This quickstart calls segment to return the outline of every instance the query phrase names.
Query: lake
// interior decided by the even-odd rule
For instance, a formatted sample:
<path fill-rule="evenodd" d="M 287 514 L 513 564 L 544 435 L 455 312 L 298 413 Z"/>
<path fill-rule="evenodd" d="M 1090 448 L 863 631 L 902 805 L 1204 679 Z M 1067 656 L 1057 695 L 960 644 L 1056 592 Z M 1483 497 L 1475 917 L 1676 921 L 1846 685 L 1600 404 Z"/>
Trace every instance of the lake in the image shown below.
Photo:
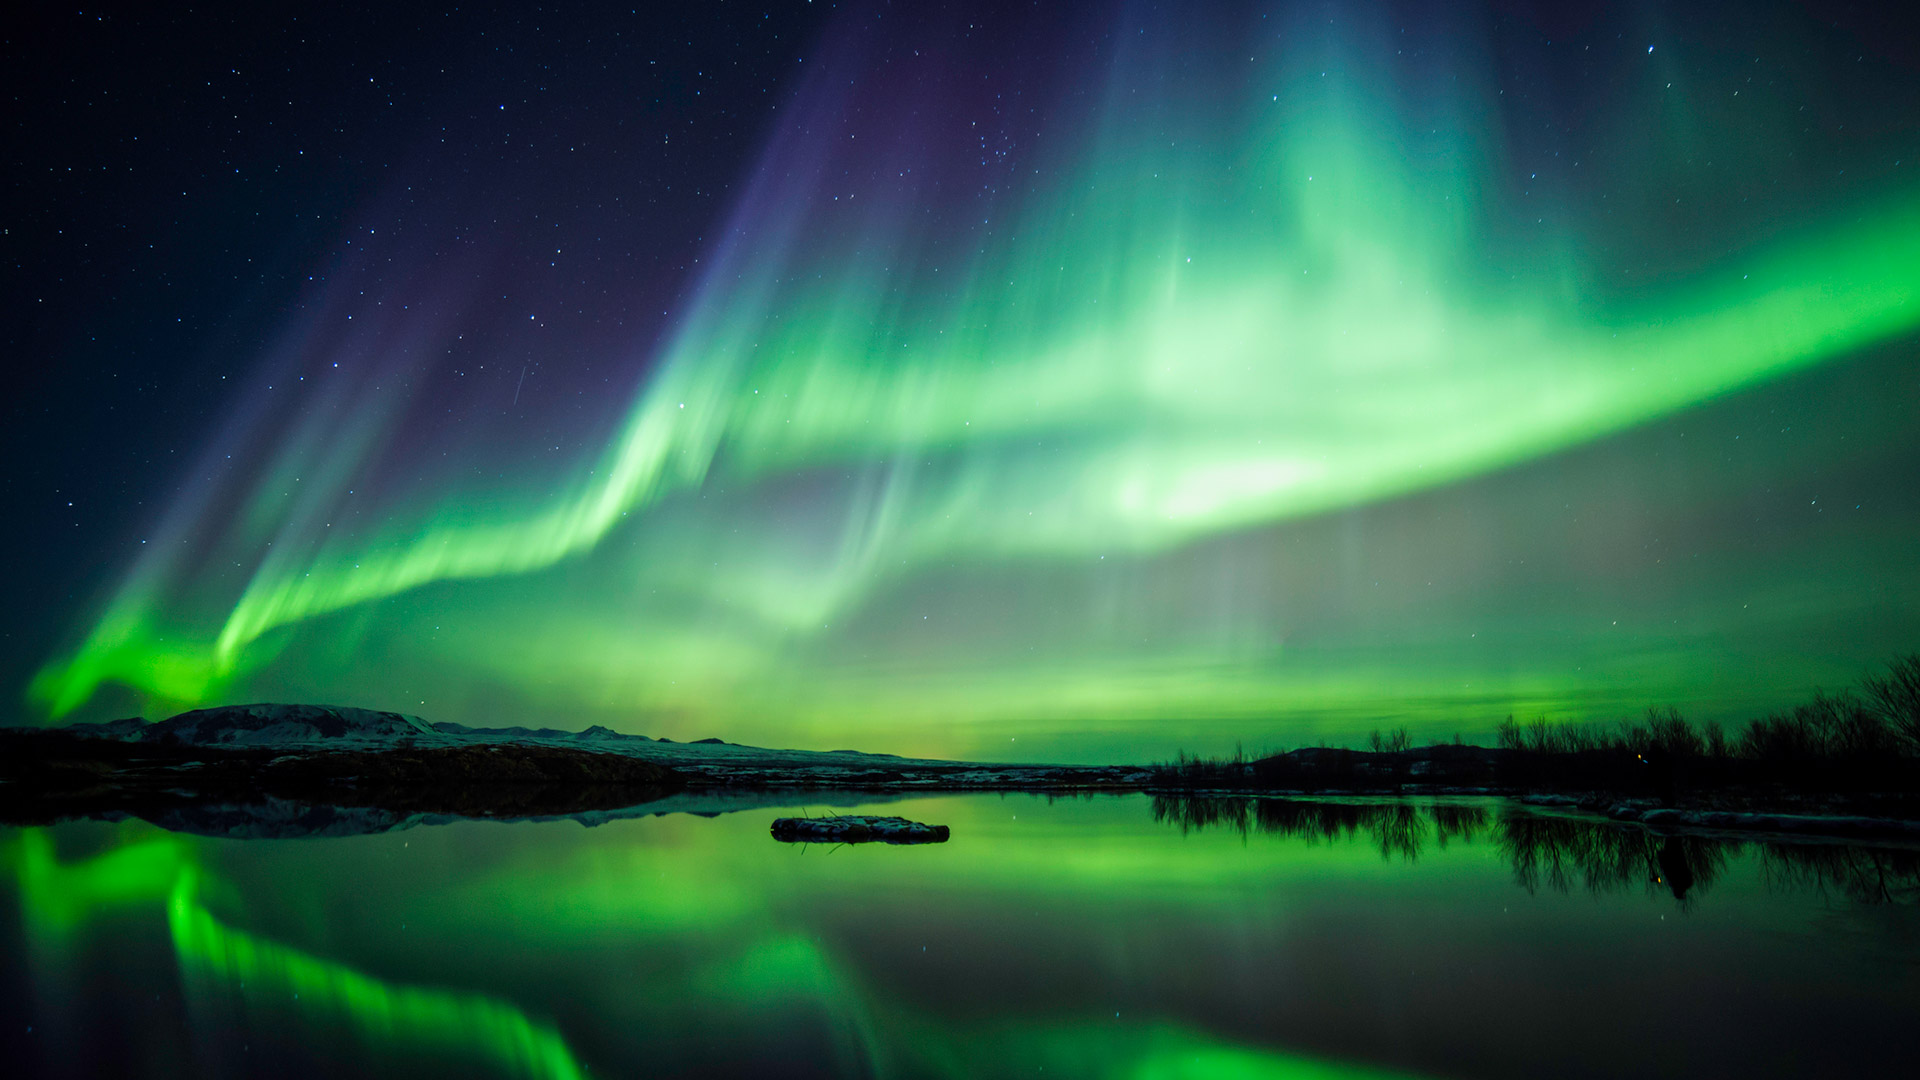
<path fill-rule="evenodd" d="M 1920 851 L 1670 836 L 1496 800 L 1404 801 L 1159 800 L 1143 795 L 1053 799 L 1023 794 L 934 797 L 831 806 L 952 826 L 947 844 L 812 847 L 772 841 L 770 820 L 828 802 L 604 820 L 427 824 L 369 836 L 219 840 L 126 820 L 0 831 L 7 867 L 1 1052 L 15 1075 L 79 1076 L 932 1077 L 1202 1078 L 1904 1075 L 1920 1064 Z"/>

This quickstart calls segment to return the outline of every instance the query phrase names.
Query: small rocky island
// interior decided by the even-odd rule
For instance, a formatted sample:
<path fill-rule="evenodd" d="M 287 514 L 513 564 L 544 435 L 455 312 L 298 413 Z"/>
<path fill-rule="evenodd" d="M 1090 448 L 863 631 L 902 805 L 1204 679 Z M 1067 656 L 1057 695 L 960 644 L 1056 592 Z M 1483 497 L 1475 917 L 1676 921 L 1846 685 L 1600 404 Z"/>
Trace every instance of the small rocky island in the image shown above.
<path fill-rule="evenodd" d="M 861 843 L 876 842 L 903 844 L 944 843 L 951 835 L 947 825 L 930 825 L 895 816 L 834 815 L 825 817 L 779 818 L 772 823 L 771 832 L 774 839 L 785 842 Z"/>

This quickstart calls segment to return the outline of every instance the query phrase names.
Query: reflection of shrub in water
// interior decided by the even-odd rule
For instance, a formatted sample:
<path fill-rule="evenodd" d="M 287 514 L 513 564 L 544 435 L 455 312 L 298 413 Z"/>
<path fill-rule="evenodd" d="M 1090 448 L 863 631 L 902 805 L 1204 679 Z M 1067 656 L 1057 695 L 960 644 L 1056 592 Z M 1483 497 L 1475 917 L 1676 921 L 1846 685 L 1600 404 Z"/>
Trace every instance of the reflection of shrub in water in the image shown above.
<path fill-rule="evenodd" d="M 1496 844 L 1512 865 L 1515 882 L 1531 894 L 1543 887 L 1566 893 L 1579 883 L 1592 892 L 1614 891 L 1629 881 L 1638 881 L 1638 866 L 1629 850 L 1626 829 L 1599 829 L 1586 822 L 1535 815 L 1512 808 L 1502 815 Z"/>
<path fill-rule="evenodd" d="M 1640 828 L 1535 814 L 1510 807 L 1501 817 L 1496 843 L 1510 861 L 1516 883 L 1532 894 L 1543 887 L 1567 893 L 1577 885 L 1595 894 L 1637 887 L 1650 891 L 1666 891 L 1682 902 L 1710 888 L 1723 872 L 1730 856 L 1740 853 L 1741 843 L 1686 836 L 1658 836 Z"/>
<path fill-rule="evenodd" d="M 1318 802 L 1280 799 L 1260 799 L 1256 802 L 1255 819 L 1262 832 L 1313 842 L 1343 838 L 1351 840 L 1364 831 L 1385 858 L 1397 856 L 1410 861 L 1417 858 L 1428 831 L 1427 823 L 1417 805 L 1404 802 L 1363 804 Z"/>
<path fill-rule="evenodd" d="M 1198 797 L 1154 796 L 1151 807 L 1155 821 L 1177 825 L 1183 834 L 1217 827 L 1247 835 L 1256 832 L 1305 843 L 1369 840 L 1385 859 L 1417 860 L 1429 838 L 1442 850 L 1455 838 L 1471 841 L 1492 827 L 1498 847 L 1510 863 L 1515 883 L 1532 894 L 1544 889 L 1565 893 L 1577 888 L 1596 894 L 1638 889 L 1654 895 L 1667 894 L 1684 905 L 1709 891 L 1750 844 L 1760 851 L 1762 878 L 1770 889 L 1830 891 L 1860 904 L 1920 904 L 1920 852 L 1823 844 L 1787 844 L 1730 840 L 1683 834 L 1658 834 L 1638 826 L 1533 813 L 1518 806 L 1506 806 L 1496 822 L 1485 806 L 1447 803 L 1421 804 L 1405 801 L 1360 803 L 1226 796 Z"/>
<path fill-rule="evenodd" d="M 1486 827 L 1490 816 L 1484 807 L 1447 804 L 1422 806 L 1402 801 L 1383 803 L 1340 803 L 1268 798 L 1155 796 L 1152 804 L 1155 821 L 1175 824 L 1183 834 L 1208 828 L 1226 828 L 1246 834 L 1252 830 L 1309 843 L 1354 839 L 1364 832 L 1385 858 L 1416 859 L 1430 835 L 1443 850 L 1453 838 L 1469 840 Z"/>
<path fill-rule="evenodd" d="M 1152 811 L 1155 822 L 1176 824 L 1183 836 L 1193 831 L 1222 827 L 1245 834 L 1248 830 L 1250 805 L 1254 800 L 1245 797 L 1171 796 L 1156 795 L 1152 799 Z"/>
<path fill-rule="evenodd" d="M 1763 881 L 1773 891 L 1811 890 L 1837 894 L 1860 904 L 1920 904 L 1920 852 L 1813 843 L 1746 842 L 1680 834 L 1658 835 L 1637 827 L 1535 815 L 1515 808 L 1502 815 L 1497 842 L 1512 864 L 1515 882 L 1532 893 L 1543 887 L 1566 893 L 1577 883 L 1592 893 L 1611 892 L 1638 886 L 1650 892 L 1666 892 L 1684 903 L 1706 892 L 1750 843 L 1758 850 Z"/>
<path fill-rule="evenodd" d="M 1426 836 L 1426 823 L 1418 812 L 1410 805 L 1401 804 L 1387 809 L 1369 826 L 1383 860 L 1397 855 L 1408 863 L 1417 859 Z"/>
<path fill-rule="evenodd" d="M 1255 819 L 1263 833 L 1304 840 L 1311 843 L 1323 840 L 1351 839 L 1382 809 L 1379 804 L 1334 803 L 1281 799 L 1255 799 Z"/>
<path fill-rule="evenodd" d="M 1435 825 L 1437 846 L 1444 851 L 1452 838 L 1459 838 L 1470 842 L 1488 826 L 1491 816 L 1484 806 L 1460 804 L 1435 804 L 1427 809 Z"/>
<path fill-rule="evenodd" d="M 1761 873 L 1770 889 L 1807 889 L 1825 893 L 1838 893 L 1855 902 L 1865 904 L 1920 904 L 1920 852 L 1900 849 L 1877 849 L 1823 845 L 1765 845 L 1762 849 Z"/>

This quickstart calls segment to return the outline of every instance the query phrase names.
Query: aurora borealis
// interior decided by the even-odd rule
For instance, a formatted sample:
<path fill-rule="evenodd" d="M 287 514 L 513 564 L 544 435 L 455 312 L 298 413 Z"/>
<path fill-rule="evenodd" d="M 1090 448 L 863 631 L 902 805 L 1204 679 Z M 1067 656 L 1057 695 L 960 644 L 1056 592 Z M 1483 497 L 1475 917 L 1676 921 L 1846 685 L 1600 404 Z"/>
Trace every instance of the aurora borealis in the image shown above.
<path fill-rule="evenodd" d="M 380 168 L 356 166 L 322 239 L 306 223 L 234 243 L 280 268 L 189 340 L 131 362 L 199 403 L 124 426 L 52 413 L 33 424 L 181 448 L 136 489 L 110 485 L 105 454 L 54 463 L 59 438 L 30 447 L 38 501 L 90 484 L 95 547 L 48 530 L 39 557 L 76 586 L 19 645 L 19 709 L 32 719 L 94 718 L 240 700 L 333 701 L 479 724 L 525 723 L 918 754 L 1099 759 L 1334 739 L 1405 723 L 1420 737 L 1483 733 L 1506 714 L 1604 718 L 1670 702 L 1701 718 L 1733 718 L 1790 701 L 1919 643 L 1920 375 L 1920 76 L 1897 34 L 1787 3 L 1733 19 L 1708 8 L 1255 4 L 1194 9 L 1100 4 L 1040 11 L 900 11 L 884 5 L 646 24 L 625 38 L 597 19 L 559 14 L 546 29 L 479 16 L 402 36 L 428 60 L 363 65 L 382 92 Z M 348 91 L 318 90 L 292 115 L 252 108 L 326 130 Z M 299 134 L 261 143 L 234 171 L 281 169 Z M 335 42 L 300 61 L 345 70 L 363 59 Z"/>

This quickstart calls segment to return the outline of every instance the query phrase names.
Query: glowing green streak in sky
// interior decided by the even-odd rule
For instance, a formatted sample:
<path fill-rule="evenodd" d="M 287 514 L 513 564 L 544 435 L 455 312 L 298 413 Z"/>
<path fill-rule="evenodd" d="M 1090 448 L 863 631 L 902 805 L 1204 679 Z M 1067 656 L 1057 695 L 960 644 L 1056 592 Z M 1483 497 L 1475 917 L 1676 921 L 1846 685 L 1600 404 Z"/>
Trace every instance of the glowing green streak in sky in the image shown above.
<path fill-rule="evenodd" d="M 240 545 L 255 569 L 217 630 L 164 625 L 162 592 L 130 585 L 71 658 L 44 667 L 30 690 L 57 717 L 83 704 L 103 681 L 120 681 L 172 702 L 198 702 L 272 655 L 275 629 L 442 581 L 513 576 L 591 553 L 624 522 L 643 539 L 673 496 L 706 485 L 761 492 L 825 468 L 878 467 L 886 476 L 871 502 L 855 508 L 832 568 L 797 586 L 749 566 L 709 567 L 698 590 L 748 608 L 781 633 L 808 633 L 860 601 L 880 581 L 941 559 L 1057 559 L 1110 551 L 1153 552 L 1228 530 L 1374 501 L 1513 465 L 1858 349 L 1920 324 L 1920 204 L 1896 200 L 1671 283 L 1655 301 L 1621 305 L 1567 286 L 1590 269 L 1551 236 L 1510 276 L 1489 271 L 1471 226 L 1494 185 L 1471 132 L 1451 132 L 1439 167 L 1417 167 L 1388 105 L 1335 79 L 1306 80 L 1282 69 L 1274 106 L 1239 116 L 1187 118 L 1213 136 L 1178 152 L 1145 135 L 1117 92 L 1095 135 L 1053 182 L 1019 203 L 1006 230 L 949 259 L 912 247 L 898 210 L 836 218 L 793 191 L 749 196 L 747 240 L 723 254 L 616 435 L 558 496 L 518 501 L 455 495 L 426 516 L 407 508 L 370 531 L 284 532 L 271 547 Z M 715 511 L 753 528 L 753 503 Z"/>
<path fill-rule="evenodd" d="M 932 369 L 880 374 L 824 357 L 792 374 L 776 368 L 764 382 L 787 389 L 784 406 L 725 400 L 726 386 L 683 386 L 684 361 L 643 402 L 590 489 L 553 511 L 519 522 L 430 525 L 418 540 L 290 567 L 271 557 L 233 611 L 211 657 L 184 642 L 150 642 L 137 625 L 106 624 L 72 662 L 44 674 L 37 692 L 58 714 L 72 709 L 104 678 L 123 678 L 175 699 L 193 700 L 234 667 L 242 647 L 273 627 L 442 579 L 514 573 L 545 566 L 590 547 L 629 511 L 643 507 L 669 486 L 697 482 L 725 438 L 737 441 L 747 462 L 806 461 L 850 437 L 849 426 L 880 429 L 870 452 L 898 454 L 950 440 L 977 415 L 989 437 L 1017 435 L 1012 417 L 1025 411 L 1036 432 L 1105 396 L 1134 395 L 1136 406 L 1173 422 L 1121 438 L 1071 463 L 1057 485 L 1019 463 L 992 462 L 947 495 L 948 511 L 903 524 L 898 546 L 910 552 L 955 549 L 1008 554 L 1170 544 L 1201 532 L 1396 494 L 1533 456 L 1851 349 L 1914 325 L 1920 284 L 1920 216 L 1907 212 L 1750 264 L 1741 286 L 1703 289 L 1720 308 L 1688 296 L 1674 314 L 1623 323 L 1619 330 L 1506 317 L 1424 313 L 1433 322 L 1411 327 L 1355 318 L 1356 340 L 1316 371 L 1283 373 L 1261 385 L 1234 380 L 1231 369 L 1272 357 L 1263 343 L 1286 340 L 1313 301 L 1253 288 L 1218 292 L 1111 337 L 1066 344 L 1039 359 L 1037 372 L 1019 369 L 934 394 Z M 1262 419 L 1263 411 L 1302 425 L 1366 432 L 1351 442 Z M 1067 405 L 1043 399 L 1062 385 L 1093 399 Z M 1375 380 L 1391 380 L 1395 391 L 1360 392 Z M 1042 400 L 1026 411 L 1012 403 L 1037 392 Z M 1378 296 L 1382 310 L 1416 296 Z M 1476 366 L 1505 356 L 1531 365 Z M 1339 304 L 1368 307 L 1364 297 L 1346 296 Z M 1048 506 L 1037 519 L 1023 507 Z M 1337 333 L 1324 321 L 1312 334 Z"/>
<path fill-rule="evenodd" d="M 168 900 L 168 921 L 177 953 L 192 973 L 213 978 L 254 1001 L 297 997 L 301 1010 L 311 1014 L 335 1013 L 349 1020 L 362 1033 L 400 1045 L 411 1043 L 437 1053 L 476 1053 L 512 1075 L 577 1080 L 585 1075 L 556 1031 L 531 1021 L 517 1007 L 483 996 L 411 987 L 396 987 L 350 969 L 223 926 L 194 899 L 194 876 L 182 873 Z"/>
<path fill-rule="evenodd" d="M 134 600 L 117 600 L 80 652 L 63 666 L 50 666 L 37 673 L 29 688 L 29 697 L 44 703 L 54 717 L 62 716 L 84 703 L 98 685 L 112 680 L 138 687 L 164 702 L 205 701 L 234 676 L 255 665 L 257 658 L 251 656 L 220 664 L 205 646 L 176 635 L 171 638 L 153 625 L 150 602 L 144 597 Z"/>
<path fill-rule="evenodd" d="M 699 482 L 723 442 L 736 441 L 746 462 L 820 460 L 867 428 L 877 433 L 862 451 L 900 455 L 956 439 L 977 415 L 988 439 L 1038 431 L 1103 403 L 1123 401 L 1171 423 L 1101 448 L 1077 463 L 1043 519 L 1022 522 L 1007 503 L 1038 504 L 1048 488 L 1018 465 L 989 470 L 1023 498 L 985 500 L 986 479 L 952 492 L 950 513 L 922 524 L 906 548 L 972 546 L 1005 553 L 1161 546 L 1209 531 L 1393 495 L 1528 458 L 1870 343 L 1920 322 L 1920 216 L 1911 212 L 1773 256 L 1741 276 L 1751 287 L 1702 289 L 1726 306 L 1690 315 L 1703 301 L 1692 295 L 1665 312 L 1614 329 L 1496 314 L 1421 312 L 1412 326 L 1365 317 L 1419 300 L 1415 289 L 1338 297 L 1355 332 L 1314 370 L 1249 384 L 1232 375 L 1250 362 L 1286 364 L 1285 347 L 1311 318 L 1308 338 L 1345 334 L 1279 278 L 1256 288 L 1217 292 L 1111 334 L 1064 344 L 1005 373 L 942 389 L 937 367 L 878 374 L 822 343 L 788 346 L 819 357 L 798 372 L 767 371 L 768 386 L 789 388 L 780 407 L 743 400 L 736 388 L 673 378 L 646 396 L 591 487 L 554 510 L 525 521 L 432 526 L 416 541 L 283 570 L 271 559 L 235 608 L 215 646 L 219 665 L 231 664 L 239 649 L 276 626 L 441 580 L 522 572 L 550 565 L 595 545 L 620 518 L 674 487 Z M 1359 436 L 1298 435 L 1272 416 L 1305 422 L 1310 412 Z M 1393 380 L 1395 388 L 1361 392 L 1375 380 Z"/>

